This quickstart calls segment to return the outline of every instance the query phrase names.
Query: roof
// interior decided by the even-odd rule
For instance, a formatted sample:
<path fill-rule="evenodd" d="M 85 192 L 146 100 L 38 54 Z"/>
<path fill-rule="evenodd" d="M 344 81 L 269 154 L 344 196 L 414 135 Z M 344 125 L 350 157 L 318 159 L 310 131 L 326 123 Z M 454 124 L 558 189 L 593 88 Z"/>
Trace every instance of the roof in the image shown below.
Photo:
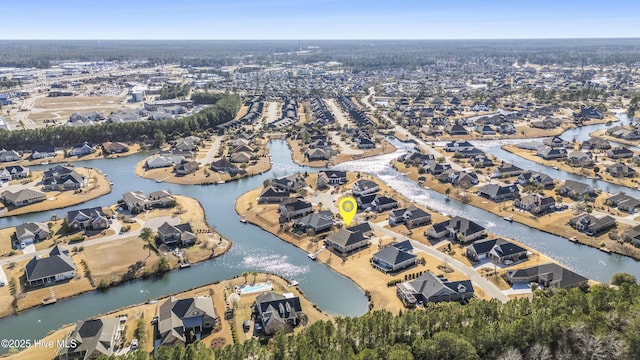
<path fill-rule="evenodd" d="M 582 276 L 555 263 L 549 263 L 516 270 L 511 270 L 507 272 L 508 276 L 517 281 L 518 278 L 528 278 L 535 277 L 539 280 L 541 279 L 550 282 L 550 286 L 556 286 L 562 288 L 569 288 L 580 284 L 588 280 L 587 278 Z"/>
<path fill-rule="evenodd" d="M 106 217 L 101 207 L 95 207 L 93 208 L 89 208 L 69 211 L 67 214 L 67 221 L 70 223 L 80 216 L 82 218 L 87 218 L 89 219 L 97 217 Z"/>
<path fill-rule="evenodd" d="M 388 264 L 396 265 L 411 259 L 415 259 L 417 256 L 410 253 L 404 250 L 398 248 L 394 246 L 388 246 L 374 254 L 373 257 L 383 261 Z"/>
<path fill-rule="evenodd" d="M 265 188 L 261 194 L 260 193 L 260 198 L 267 197 L 276 197 L 285 198 L 290 196 L 290 190 L 280 189 L 270 186 L 270 187 Z"/>
<path fill-rule="evenodd" d="M 175 339 L 186 343 L 185 331 L 185 327 L 190 327 L 190 323 L 194 322 L 200 325 L 203 317 L 207 316 L 215 319 L 216 315 L 214 309 L 212 297 L 205 297 L 201 296 L 193 298 L 179 299 L 172 296 L 160 306 L 158 318 L 158 331 L 160 334 L 161 345 L 167 343 L 172 343 Z"/>
<path fill-rule="evenodd" d="M 46 194 L 40 191 L 32 189 L 22 189 L 14 193 L 8 190 L 2 193 L 2 197 L 6 198 L 9 202 L 16 203 L 22 202 L 27 200 L 41 197 L 46 198 Z"/>
<path fill-rule="evenodd" d="M 296 211 L 304 209 L 312 208 L 312 204 L 306 201 L 296 198 L 290 198 L 283 200 L 284 201 L 280 205 L 285 207 L 287 211 Z"/>
<path fill-rule="evenodd" d="M 422 294 L 424 298 L 429 299 L 433 297 L 437 297 L 449 295 L 452 295 L 459 292 L 459 285 L 463 285 L 466 292 L 473 292 L 473 287 L 470 281 L 466 280 L 453 282 L 449 282 L 445 279 L 441 279 L 430 272 L 426 271 L 416 279 L 408 283 L 416 292 Z"/>
<path fill-rule="evenodd" d="M 75 266 L 67 251 L 61 251 L 59 247 L 55 246 L 50 252 L 48 257 L 44 258 L 33 257 L 27 264 L 25 268 L 25 273 L 28 281 L 32 281 L 53 276 L 71 271 L 75 271 Z"/>
<path fill-rule="evenodd" d="M 261 294 L 256 297 L 256 306 L 262 317 L 263 325 L 267 328 L 271 327 L 270 325 L 274 323 L 282 323 L 286 319 L 295 318 L 299 312 L 303 312 L 299 297 L 288 297 L 272 292 L 267 292 Z"/>
<path fill-rule="evenodd" d="M 519 193 L 519 190 L 517 186 L 512 184 L 512 185 L 503 186 L 495 184 L 487 184 L 483 186 L 477 191 L 492 197 L 495 197 L 510 193 Z"/>
<path fill-rule="evenodd" d="M 468 219 L 458 216 L 456 216 L 448 221 L 447 227 L 451 227 L 456 230 L 460 233 L 464 235 L 468 235 L 476 233 L 485 230 L 485 228 L 474 222 Z"/>
<path fill-rule="evenodd" d="M 17 239 L 19 239 L 26 235 L 34 235 L 42 231 L 49 233 L 49 229 L 47 225 L 43 223 L 37 222 L 29 222 L 17 226 L 15 231 Z"/>
<path fill-rule="evenodd" d="M 73 331 L 68 337 L 78 345 L 74 348 L 72 347 L 62 350 L 70 353 L 81 353 L 86 351 L 87 356 L 92 356 L 95 352 L 107 355 L 112 355 L 114 348 L 112 343 L 120 321 L 116 318 L 106 318 L 102 319 L 95 319 L 84 321 L 78 321 Z"/>
<path fill-rule="evenodd" d="M 362 179 L 357 181 L 353 184 L 352 189 L 362 191 L 378 188 L 379 186 L 375 182 L 368 180 L 367 180 Z"/>
<path fill-rule="evenodd" d="M 324 210 L 317 213 L 312 213 L 298 219 L 294 220 L 294 224 L 299 225 L 297 226 L 311 227 L 315 229 L 321 228 L 333 225 L 334 221 L 332 212 L 328 210 Z"/>
<path fill-rule="evenodd" d="M 357 244 L 363 241 L 367 240 L 362 232 L 353 232 L 346 229 L 342 229 L 337 232 L 330 235 L 326 238 L 326 240 L 342 247 L 346 247 L 348 246 Z"/>

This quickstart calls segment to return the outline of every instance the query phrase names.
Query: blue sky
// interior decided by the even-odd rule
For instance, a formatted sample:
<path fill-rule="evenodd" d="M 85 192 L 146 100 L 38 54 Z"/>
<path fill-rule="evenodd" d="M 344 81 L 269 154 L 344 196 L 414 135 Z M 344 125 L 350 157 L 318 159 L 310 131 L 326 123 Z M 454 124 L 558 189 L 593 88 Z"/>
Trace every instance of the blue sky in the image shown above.
<path fill-rule="evenodd" d="M 461 0 L 457 1 L 405 0 L 390 1 L 336 0 L 170 0 L 107 0 L 6 0 L 0 7 L 0 39 L 294 39 L 455 39 L 640 37 L 640 1 L 615 0 L 583 1 Z"/>

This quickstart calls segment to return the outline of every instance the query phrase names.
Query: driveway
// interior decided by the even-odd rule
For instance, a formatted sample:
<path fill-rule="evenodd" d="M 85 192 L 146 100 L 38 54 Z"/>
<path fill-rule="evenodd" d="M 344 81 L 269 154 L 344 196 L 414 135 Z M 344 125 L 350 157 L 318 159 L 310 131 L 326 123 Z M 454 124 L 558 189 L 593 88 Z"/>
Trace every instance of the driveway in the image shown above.
<path fill-rule="evenodd" d="M 375 230 L 388 236 L 398 239 L 398 241 L 410 240 L 414 248 L 431 256 L 441 261 L 445 262 L 455 270 L 461 273 L 470 279 L 474 283 L 484 290 L 490 297 L 495 298 L 504 303 L 506 303 L 509 299 L 507 295 L 492 283 L 483 277 L 472 268 L 464 264 L 458 260 L 431 247 L 405 237 L 391 230 L 383 228 L 379 223 L 374 223 L 370 222 L 371 227 Z"/>
<path fill-rule="evenodd" d="M 224 137 L 225 136 L 216 136 L 216 137 L 205 157 L 198 161 L 201 166 L 205 166 L 213 162 L 213 160 Z"/>

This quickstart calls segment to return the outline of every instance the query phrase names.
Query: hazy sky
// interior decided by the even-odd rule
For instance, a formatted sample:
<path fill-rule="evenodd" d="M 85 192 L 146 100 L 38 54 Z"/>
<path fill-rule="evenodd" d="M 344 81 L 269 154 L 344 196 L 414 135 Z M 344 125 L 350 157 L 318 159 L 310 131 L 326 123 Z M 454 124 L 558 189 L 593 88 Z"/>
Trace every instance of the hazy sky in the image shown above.
<path fill-rule="evenodd" d="M 109 0 L 6 0 L 0 7 L 0 39 L 437 39 L 553 38 L 640 37 L 640 0 L 563 1 L 479 0 L 416 0 L 377 1 L 373 0 L 209 0 Z"/>

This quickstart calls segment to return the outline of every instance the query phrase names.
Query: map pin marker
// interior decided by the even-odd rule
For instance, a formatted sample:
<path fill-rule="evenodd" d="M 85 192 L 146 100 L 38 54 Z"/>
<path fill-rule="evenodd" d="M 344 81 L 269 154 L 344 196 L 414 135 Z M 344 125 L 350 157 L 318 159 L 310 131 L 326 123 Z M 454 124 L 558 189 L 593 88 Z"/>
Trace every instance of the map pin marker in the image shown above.
<path fill-rule="evenodd" d="M 352 197 L 345 197 L 340 200 L 338 207 L 341 215 L 347 226 L 352 222 L 356 214 L 357 210 L 357 205 L 356 200 Z"/>

